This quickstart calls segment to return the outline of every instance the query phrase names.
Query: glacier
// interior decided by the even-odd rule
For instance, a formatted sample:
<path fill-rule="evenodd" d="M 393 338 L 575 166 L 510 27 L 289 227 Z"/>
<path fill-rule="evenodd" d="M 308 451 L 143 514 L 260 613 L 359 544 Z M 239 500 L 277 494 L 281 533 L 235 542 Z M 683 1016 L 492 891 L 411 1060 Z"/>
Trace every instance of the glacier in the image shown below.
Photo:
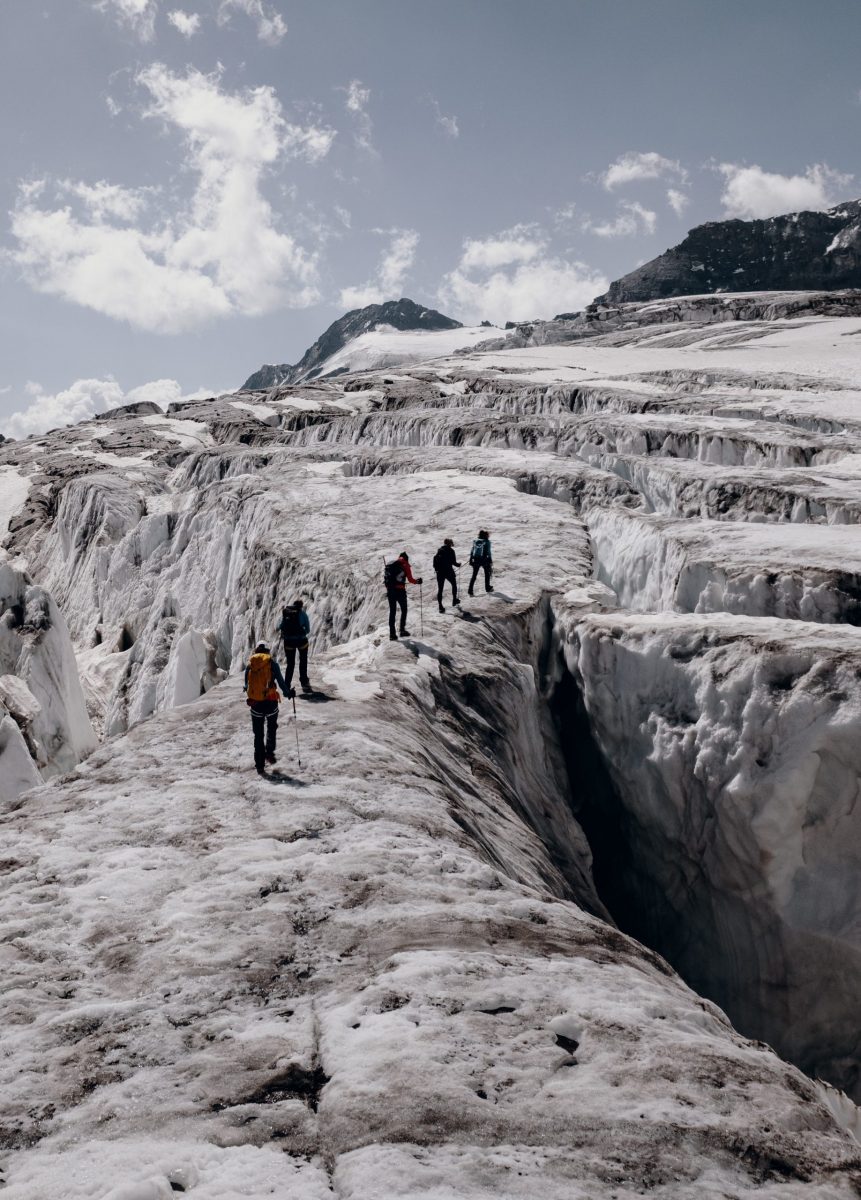
<path fill-rule="evenodd" d="M 853 304 L 771 295 L 706 308 L 695 298 L 635 306 L 585 336 L 569 322 L 425 361 L 345 359 L 343 374 L 100 419 L 0 447 L 0 506 L 7 528 L 0 571 L 0 754 L 2 758 L 4 1019 L 0 1177 L 11 1200 L 57 1195 L 142 1200 L 175 1194 L 376 1197 L 623 1197 L 856 1196 L 861 1185 L 859 995 L 861 950 L 859 757 L 861 426 L 861 321 Z M 263 780 L 254 775 L 239 672 L 257 639 L 274 639 L 281 606 L 302 594 L 312 618 L 315 698 L 282 707 L 278 766 Z M 453 536 L 462 562 L 477 528 L 490 527 L 498 560 L 494 594 L 469 600 L 462 615 L 434 611 L 431 557 L 444 536 Z M 410 638 L 388 643 L 381 564 L 406 546 L 424 587 L 411 589 Z"/>

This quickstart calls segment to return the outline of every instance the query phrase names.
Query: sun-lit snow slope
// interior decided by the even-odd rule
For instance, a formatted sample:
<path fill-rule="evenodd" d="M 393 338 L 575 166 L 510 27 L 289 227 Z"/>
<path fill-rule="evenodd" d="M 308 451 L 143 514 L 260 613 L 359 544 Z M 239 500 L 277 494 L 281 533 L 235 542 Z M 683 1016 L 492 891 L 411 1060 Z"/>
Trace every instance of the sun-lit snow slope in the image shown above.
<path fill-rule="evenodd" d="M 331 652 L 315 668 L 330 700 L 301 707 L 302 768 L 288 721 L 282 726 L 279 770 L 263 781 L 249 771 L 249 722 L 238 681 L 231 680 L 192 705 L 158 716 L 96 752 L 68 782 L 32 792 L 3 819 L 9 853 L 4 861 L 3 1179 L 9 1200 L 91 1197 L 167 1197 L 175 1187 L 206 1197 L 479 1197 L 674 1197 L 848 1197 L 857 1195 L 861 1148 L 834 1123 L 823 1092 L 767 1049 L 739 1038 L 716 1008 L 696 997 L 654 956 L 563 896 L 568 889 L 521 811 L 547 806 L 557 764 L 551 742 L 542 756 L 535 674 L 510 656 L 513 625 L 527 638 L 541 629 L 541 608 L 527 602 L 502 619 L 482 600 L 477 623 L 435 620 L 428 636 L 394 646 L 372 634 Z"/>
<path fill-rule="evenodd" d="M 326 360 L 316 377 L 322 379 L 350 372 L 406 366 L 442 357 L 462 349 L 468 349 L 488 339 L 493 331 L 481 326 L 442 330 L 415 330 L 403 331 L 384 325 L 353 339 Z"/>

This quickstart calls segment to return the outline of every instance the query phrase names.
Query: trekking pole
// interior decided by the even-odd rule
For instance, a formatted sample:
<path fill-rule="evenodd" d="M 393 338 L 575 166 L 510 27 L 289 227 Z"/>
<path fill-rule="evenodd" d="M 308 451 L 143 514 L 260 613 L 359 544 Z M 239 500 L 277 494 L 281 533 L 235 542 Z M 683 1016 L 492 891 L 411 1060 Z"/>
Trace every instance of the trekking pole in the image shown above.
<path fill-rule="evenodd" d="M 421 636 L 424 637 L 423 630 L 423 584 L 420 584 L 420 628 Z"/>
<path fill-rule="evenodd" d="M 297 758 L 299 767 L 301 767 L 301 759 L 299 739 L 297 717 L 297 713 L 295 701 L 295 695 L 292 699 L 292 703 L 294 716 L 294 730 L 297 748 Z"/>

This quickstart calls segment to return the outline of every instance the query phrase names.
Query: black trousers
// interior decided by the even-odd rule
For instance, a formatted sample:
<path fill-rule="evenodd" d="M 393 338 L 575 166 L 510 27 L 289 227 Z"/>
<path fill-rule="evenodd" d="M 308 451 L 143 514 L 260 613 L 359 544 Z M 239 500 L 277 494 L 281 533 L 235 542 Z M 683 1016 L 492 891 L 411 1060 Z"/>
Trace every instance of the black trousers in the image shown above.
<path fill-rule="evenodd" d="M 259 770 L 263 770 L 266 754 L 275 754 L 279 703 L 273 700 L 265 700 L 256 703 L 251 709 L 251 714 L 254 742 L 254 753 L 255 767 Z"/>
<path fill-rule="evenodd" d="M 390 633 L 394 635 L 397 609 L 400 608 L 400 633 L 404 632 L 406 628 L 407 609 L 408 609 L 406 588 L 386 588 L 389 607 L 389 625 Z"/>
<path fill-rule="evenodd" d="M 479 560 L 473 564 L 472 574 L 469 586 L 469 592 L 472 593 L 473 589 L 479 570 L 483 569 L 484 573 L 485 587 L 486 592 L 490 590 L 490 583 L 492 568 L 492 563 Z"/>
<path fill-rule="evenodd" d="M 308 672 L 308 660 L 309 648 L 307 642 L 302 646 L 289 645 L 285 639 L 284 648 L 286 663 L 285 682 L 289 691 L 295 669 L 297 648 L 299 653 L 299 672 L 300 682 L 304 685 L 309 685 Z"/>
<path fill-rule="evenodd" d="M 452 599 L 457 601 L 458 593 L 457 580 L 453 567 L 448 567 L 442 572 L 437 572 L 437 583 L 438 587 L 437 592 L 438 604 L 442 606 L 444 585 L 447 581 L 451 584 L 452 592 Z"/>

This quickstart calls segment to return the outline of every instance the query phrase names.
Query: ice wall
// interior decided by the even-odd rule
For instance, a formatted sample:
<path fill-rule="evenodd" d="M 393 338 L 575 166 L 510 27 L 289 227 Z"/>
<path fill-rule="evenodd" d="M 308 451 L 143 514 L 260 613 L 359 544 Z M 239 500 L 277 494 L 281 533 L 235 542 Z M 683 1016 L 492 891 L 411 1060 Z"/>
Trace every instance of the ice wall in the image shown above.
<path fill-rule="evenodd" d="M 861 741 L 861 709 L 856 682 L 861 670 L 861 633 L 721 615 L 685 618 L 614 613 L 567 622 L 563 614 L 559 629 L 564 658 L 581 694 L 589 729 L 612 786 L 596 809 L 597 789 L 581 791 L 578 812 L 585 825 L 605 884 L 602 897 L 625 928 L 665 954 L 695 989 L 719 1002 L 742 1031 L 767 1041 L 806 1070 L 861 1096 L 861 1035 L 855 1015 L 861 979 Z"/>
<path fill-rule="evenodd" d="M 68 628 L 51 594 L 43 588 L 35 585 L 24 571 L 7 561 L 0 562 L 0 754 L 3 760 L 0 775 L 0 798 L 9 802 L 36 783 L 67 772 L 96 747 L 96 739 L 87 712 Z"/>

